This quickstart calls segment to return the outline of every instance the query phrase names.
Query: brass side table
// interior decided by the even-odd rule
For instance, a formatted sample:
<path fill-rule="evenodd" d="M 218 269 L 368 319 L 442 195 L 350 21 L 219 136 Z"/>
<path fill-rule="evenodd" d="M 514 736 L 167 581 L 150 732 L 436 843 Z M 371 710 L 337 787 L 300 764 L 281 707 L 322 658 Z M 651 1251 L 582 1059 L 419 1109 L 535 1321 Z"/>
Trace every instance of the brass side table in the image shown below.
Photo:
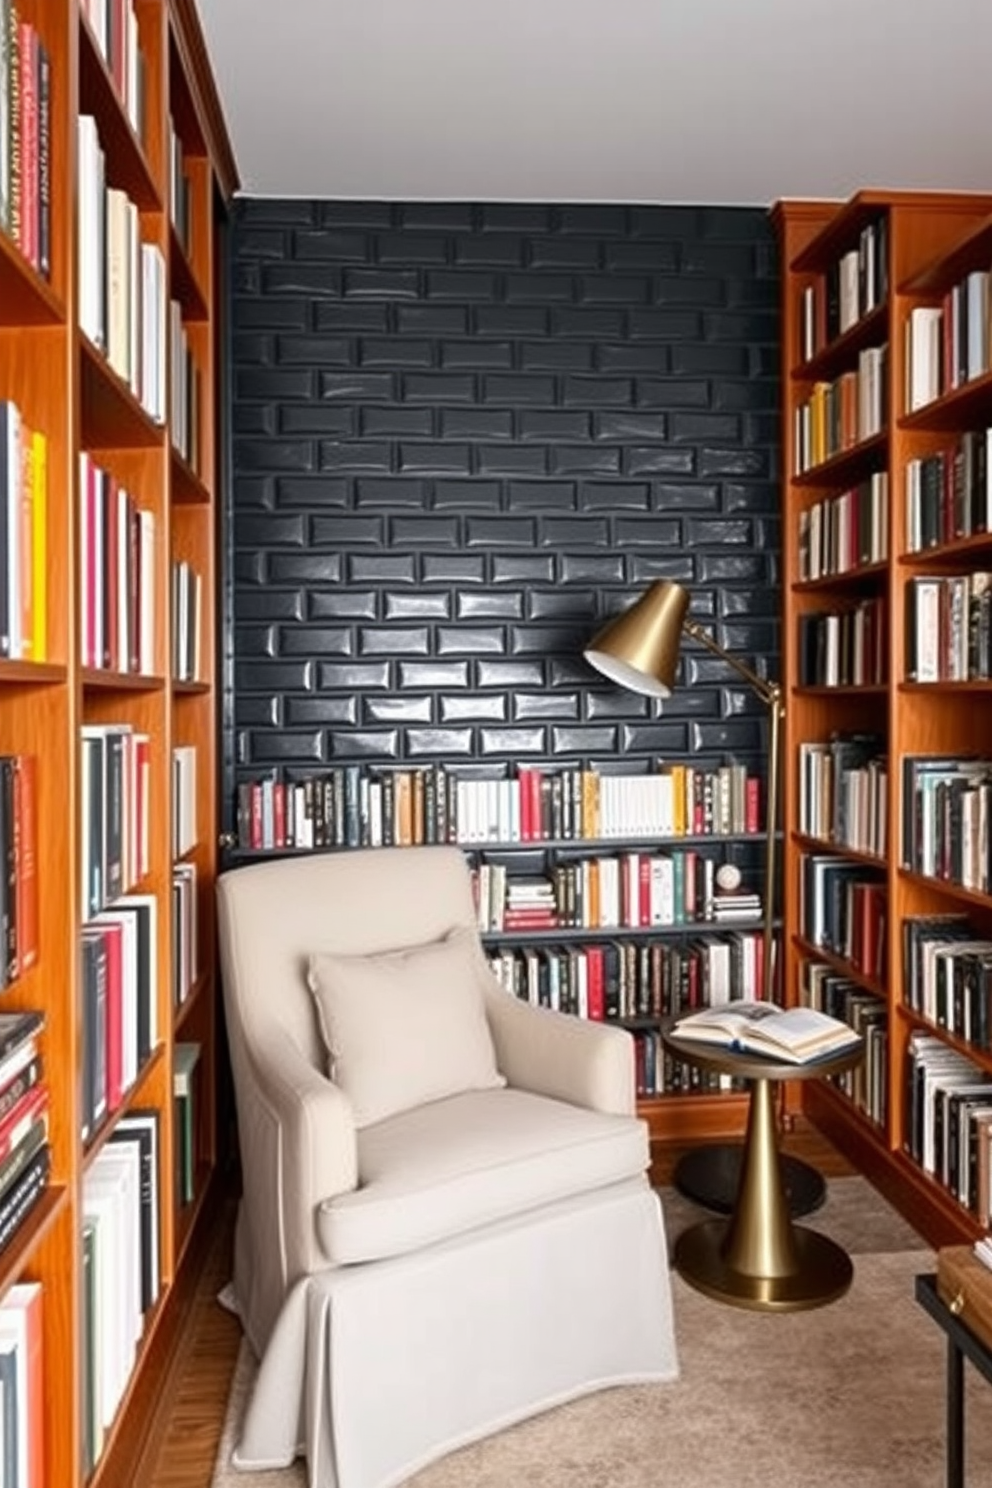
<path fill-rule="evenodd" d="M 854 1067 L 865 1054 L 862 1041 L 833 1056 L 798 1065 L 662 1031 L 663 1043 L 674 1056 L 707 1071 L 741 1078 L 749 1085 L 750 1097 L 740 1185 L 731 1217 L 708 1220 L 689 1228 L 677 1241 L 673 1258 L 676 1269 L 691 1286 L 717 1300 L 754 1310 L 789 1311 L 813 1308 L 836 1299 L 848 1289 L 854 1272 L 850 1258 L 840 1246 L 815 1231 L 794 1225 L 784 1186 L 779 1155 L 772 1088 L 775 1081 L 825 1077 Z"/>

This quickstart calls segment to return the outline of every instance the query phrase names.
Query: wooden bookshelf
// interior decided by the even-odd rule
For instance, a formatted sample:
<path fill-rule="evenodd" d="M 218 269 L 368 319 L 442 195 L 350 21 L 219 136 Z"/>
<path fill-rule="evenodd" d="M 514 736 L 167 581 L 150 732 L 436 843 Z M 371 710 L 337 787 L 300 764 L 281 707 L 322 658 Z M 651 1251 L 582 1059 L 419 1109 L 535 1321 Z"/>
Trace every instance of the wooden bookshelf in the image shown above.
<path fill-rule="evenodd" d="M 37 778 L 38 961 L 3 992 L 5 1010 L 40 1009 L 45 1015 L 40 1054 L 50 1093 L 51 1174 L 46 1190 L 0 1253 L 0 1295 L 17 1280 L 43 1283 L 44 1444 L 46 1488 L 130 1482 L 145 1427 L 139 1404 L 174 1338 L 177 1287 L 196 1222 L 209 1211 L 216 1150 L 217 983 L 213 901 L 216 860 L 215 522 L 218 487 L 215 387 L 218 375 L 218 224 L 238 183 L 192 0 L 133 0 L 143 71 L 142 125 L 137 128 L 120 90 L 120 70 L 105 56 L 85 0 L 18 0 L 19 18 L 33 27 L 49 58 L 48 268 L 29 262 L 25 245 L 0 231 L 0 402 L 15 403 L 25 426 L 45 438 L 47 475 L 44 532 L 47 640 L 42 653 L 0 658 L 0 754 L 36 757 Z M 149 736 L 148 869 L 130 889 L 154 897 L 158 921 L 155 972 L 157 1039 L 115 1108 L 83 1142 L 80 1081 L 85 1037 L 82 997 L 83 787 L 81 729 L 92 724 L 124 724 Z M 91 1472 L 83 1458 L 82 1224 L 85 1177 L 128 1113 L 149 1107 L 159 1113 L 159 1296 L 144 1313 L 134 1364 Z M 82 185 L 76 120 L 92 115 L 105 159 L 105 185 L 125 191 L 136 207 L 140 239 L 162 255 L 165 301 L 178 300 L 199 374 L 196 459 L 174 451 L 171 406 L 160 419 L 80 325 L 82 227 L 77 219 Z M 82 647 L 86 575 L 80 457 L 84 451 L 154 519 L 151 666 L 92 666 Z M 196 868 L 199 939 L 195 985 L 180 1008 L 173 999 L 173 748 L 196 746 L 196 843 L 185 856 Z M 179 1038 L 201 1044 L 195 1198 L 180 1208 L 176 1197 L 173 1044 Z M 172 563 L 181 559 L 194 566 L 201 582 L 199 665 L 195 679 L 172 678 Z M 189 233 L 182 240 L 170 213 L 169 118 L 182 144 L 189 180 Z"/>
<path fill-rule="evenodd" d="M 879 1186 L 934 1245 L 965 1240 L 980 1232 L 979 1219 L 911 1155 L 907 1063 L 913 1032 L 931 1034 L 959 1053 L 969 1052 L 963 1041 L 919 1016 L 907 1005 L 906 917 L 968 912 L 977 937 L 992 936 L 992 897 L 903 868 L 904 758 L 909 755 L 992 754 L 992 716 L 980 695 L 989 685 L 978 680 L 919 685 L 907 679 L 907 586 L 918 573 L 960 574 L 992 566 L 992 536 L 956 536 L 921 552 L 909 552 L 906 516 L 908 464 L 945 448 L 956 433 L 992 426 L 992 377 L 981 373 L 939 395 L 928 406 L 908 411 L 906 388 L 907 324 L 915 306 L 934 306 L 968 271 L 992 268 L 992 197 L 964 193 L 862 192 L 848 201 L 781 201 L 774 210 L 782 261 L 783 392 L 783 680 L 785 689 L 783 909 L 786 998 L 801 1000 L 804 970 L 817 961 L 876 1000 L 885 1014 L 887 1053 L 882 1119 L 874 1119 L 829 1082 L 809 1082 L 788 1096 Z M 886 850 L 880 858 L 812 837 L 801 828 L 799 745 L 864 732 L 880 736 L 887 762 Z M 802 918 L 801 863 L 810 852 L 831 853 L 885 885 L 884 979 L 854 971 L 842 957 L 811 942 Z M 808 614 L 849 610 L 866 597 L 879 597 L 885 610 L 885 681 L 881 686 L 800 685 L 801 619 Z M 808 436 L 802 412 L 816 383 L 855 371 L 865 345 L 889 347 L 881 429 L 804 469 L 799 445 Z M 847 572 L 811 575 L 806 559 L 811 508 L 884 471 L 888 484 L 883 553 L 861 551 Z M 883 288 L 880 304 L 861 279 L 856 316 L 823 316 L 828 290 L 835 295 L 842 258 L 860 247 L 863 230 L 882 220 Z M 989 1052 L 971 1050 L 977 1068 L 990 1069 Z M 811 346 L 809 305 L 818 321 Z"/>

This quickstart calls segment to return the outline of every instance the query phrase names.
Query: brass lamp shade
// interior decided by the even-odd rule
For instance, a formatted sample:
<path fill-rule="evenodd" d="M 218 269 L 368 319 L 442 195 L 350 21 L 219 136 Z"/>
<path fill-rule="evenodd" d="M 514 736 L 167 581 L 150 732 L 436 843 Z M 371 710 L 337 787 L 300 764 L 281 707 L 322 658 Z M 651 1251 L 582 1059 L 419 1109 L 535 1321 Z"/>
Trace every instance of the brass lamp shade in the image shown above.
<path fill-rule="evenodd" d="M 691 601 L 688 592 L 673 581 L 655 581 L 641 597 L 599 631 L 584 651 L 585 659 L 599 671 L 623 688 L 650 696 L 669 697 L 674 687 L 683 623 Z"/>

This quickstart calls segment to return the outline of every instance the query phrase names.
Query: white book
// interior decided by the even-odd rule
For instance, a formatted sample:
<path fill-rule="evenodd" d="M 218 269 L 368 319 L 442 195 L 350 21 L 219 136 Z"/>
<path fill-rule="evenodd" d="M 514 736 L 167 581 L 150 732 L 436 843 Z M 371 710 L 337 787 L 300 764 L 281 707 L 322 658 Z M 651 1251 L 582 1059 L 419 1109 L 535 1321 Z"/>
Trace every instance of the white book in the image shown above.
<path fill-rule="evenodd" d="M 692 1040 L 713 1043 L 793 1063 L 806 1063 L 854 1047 L 860 1042 L 859 1035 L 847 1024 L 815 1009 L 800 1007 L 784 1009 L 770 1002 L 737 999 L 724 1006 L 704 1008 L 677 1021 L 672 1029 L 676 1034 Z"/>

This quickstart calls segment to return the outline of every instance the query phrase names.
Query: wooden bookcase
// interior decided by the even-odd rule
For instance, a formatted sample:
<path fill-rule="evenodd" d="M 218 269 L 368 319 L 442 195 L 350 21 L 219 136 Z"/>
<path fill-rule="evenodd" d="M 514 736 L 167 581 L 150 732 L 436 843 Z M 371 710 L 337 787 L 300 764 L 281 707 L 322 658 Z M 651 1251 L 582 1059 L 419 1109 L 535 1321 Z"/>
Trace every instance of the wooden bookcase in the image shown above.
<path fill-rule="evenodd" d="M 992 267 L 992 196 L 864 191 L 847 201 L 785 201 L 774 208 L 782 261 L 783 315 L 783 659 L 786 712 L 784 760 L 784 964 L 787 1001 L 799 1001 L 809 963 L 825 963 L 882 1006 L 888 1030 L 882 1107 L 869 1116 L 850 1094 L 827 1081 L 805 1082 L 800 1097 L 807 1112 L 934 1244 L 966 1240 L 979 1232 L 978 1220 L 907 1152 L 911 1105 L 906 1075 L 911 1037 L 922 1030 L 967 1055 L 984 1075 L 992 1074 L 992 1056 L 937 1028 L 906 1004 L 907 962 L 904 940 L 906 918 L 968 912 L 977 938 L 992 935 L 992 896 L 907 871 L 903 864 L 904 758 L 909 755 L 988 755 L 992 750 L 992 681 L 915 684 L 906 681 L 907 588 L 916 574 L 963 574 L 992 567 L 990 531 L 910 553 L 906 525 L 907 466 L 945 447 L 954 434 L 992 426 L 992 376 L 988 372 L 934 398 L 918 411 L 907 412 L 906 372 L 907 326 L 913 308 L 934 305 L 970 271 Z M 803 833 L 800 806 L 800 745 L 865 732 L 879 735 L 887 762 L 888 798 L 884 850 L 875 854 Z M 816 852 L 837 855 L 882 888 L 884 975 L 875 975 L 811 944 L 802 911 L 802 858 Z M 831 454 L 831 444 L 802 469 L 800 408 L 813 398 L 815 386 L 856 370 L 866 347 L 888 347 L 888 368 L 882 391 L 881 422 Z M 801 538 L 813 509 L 882 474 L 888 478 L 883 551 L 846 552 L 843 571 L 810 575 L 801 565 Z M 856 685 L 830 685 L 803 666 L 802 617 L 851 611 L 874 600 L 884 618 L 881 676 Z M 858 249 L 863 231 L 881 220 L 885 285 L 879 304 L 866 295 L 851 323 L 824 316 L 827 293 L 844 256 Z"/>
<path fill-rule="evenodd" d="M 121 1445 L 138 1430 L 131 1407 L 169 1312 L 197 1218 L 203 1211 L 216 1156 L 214 1117 L 216 1002 L 213 884 L 216 867 L 216 790 L 215 531 L 218 451 L 215 443 L 218 318 L 215 224 L 237 182 L 192 0 L 137 0 L 134 7 L 143 66 L 143 128 L 136 132 L 83 0 L 17 0 L 19 17 L 35 28 L 51 64 L 48 163 L 50 273 L 38 273 L 10 236 L 0 235 L 0 392 L 47 441 L 47 648 L 43 659 L 0 660 L 0 753 L 37 757 L 38 956 L 36 964 L 4 991 L 4 1009 L 41 1009 L 46 1017 L 40 1051 L 50 1091 L 50 1185 L 0 1255 L 0 1295 L 17 1280 L 38 1279 L 43 1285 L 45 1483 L 51 1488 L 76 1488 L 83 1480 L 81 1378 L 82 1196 L 84 1177 L 123 1112 L 151 1106 L 160 1113 L 159 1207 L 161 1286 L 158 1302 L 145 1314 L 135 1365 L 90 1482 L 121 1483 Z M 103 1120 L 85 1143 L 81 1139 L 83 1032 L 81 973 L 81 728 L 97 723 L 123 723 L 149 735 L 149 871 L 132 889 L 155 897 L 157 908 L 157 1042 L 115 1114 Z M 199 369 L 199 456 L 194 463 L 173 451 L 173 411 L 158 422 L 79 326 L 79 163 L 77 119 L 92 114 L 105 156 L 107 185 L 123 189 L 138 207 L 141 241 L 158 246 L 166 269 L 165 297 L 179 300 L 190 346 Z M 154 516 L 153 667 L 142 673 L 85 666 L 81 640 L 82 574 L 80 455 L 85 451 Z M 187 856 L 198 868 L 199 973 L 181 1007 L 173 1005 L 172 958 L 176 934 L 172 905 L 172 750 L 178 745 L 196 745 L 196 843 Z M 202 1045 L 195 1199 L 179 1207 L 173 1177 L 177 1135 L 172 1091 L 173 1049 L 180 1040 Z M 171 565 L 181 558 L 193 564 L 201 579 L 200 664 L 195 682 L 173 682 Z M 189 180 L 190 235 L 184 244 L 171 219 L 169 199 L 169 118 L 182 142 Z"/>

